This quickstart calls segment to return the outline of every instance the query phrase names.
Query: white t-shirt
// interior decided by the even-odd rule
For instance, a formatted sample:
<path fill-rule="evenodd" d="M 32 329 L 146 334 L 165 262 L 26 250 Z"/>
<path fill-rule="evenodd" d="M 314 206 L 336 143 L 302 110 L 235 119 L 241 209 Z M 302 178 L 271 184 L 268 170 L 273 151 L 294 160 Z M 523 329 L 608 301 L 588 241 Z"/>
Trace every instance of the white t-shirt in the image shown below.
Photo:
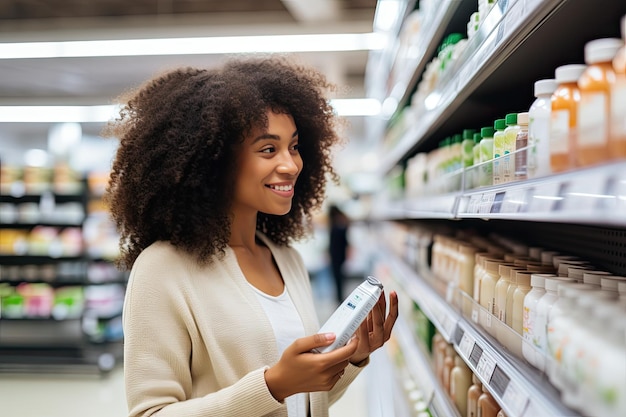
<path fill-rule="evenodd" d="M 301 319 L 285 286 L 283 293 L 278 296 L 271 296 L 250 285 L 254 290 L 272 326 L 276 338 L 279 357 L 283 353 L 285 349 L 297 339 L 305 336 L 304 328 Z M 289 417 L 307 417 L 309 401 L 308 393 L 299 393 L 285 398 Z"/>

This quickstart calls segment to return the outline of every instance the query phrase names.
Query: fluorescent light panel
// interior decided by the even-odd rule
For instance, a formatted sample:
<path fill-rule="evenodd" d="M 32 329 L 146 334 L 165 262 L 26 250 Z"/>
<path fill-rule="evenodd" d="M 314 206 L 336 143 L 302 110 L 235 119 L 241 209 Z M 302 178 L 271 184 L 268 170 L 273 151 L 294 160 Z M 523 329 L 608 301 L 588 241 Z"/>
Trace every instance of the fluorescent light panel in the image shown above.
<path fill-rule="evenodd" d="M 113 119 L 118 115 L 119 107 L 115 105 L 94 105 L 92 106 L 0 106 L 0 123 L 62 123 L 66 122 L 83 123 L 103 123 Z M 377 99 L 335 99 L 330 101 L 339 116 L 374 116 L 380 114 L 381 104 Z"/>
<path fill-rule="evenodd" d="M 248 36 L 208 37 L 116 40 L 0 43 L 0 59 L 66 58 L 87 57 L 183 55 L 249 53 L 276 53 L 375 50 L 384 47 L 384 38 L 377 33 L 347 33 L 345 34 L 316 34 Z"/>

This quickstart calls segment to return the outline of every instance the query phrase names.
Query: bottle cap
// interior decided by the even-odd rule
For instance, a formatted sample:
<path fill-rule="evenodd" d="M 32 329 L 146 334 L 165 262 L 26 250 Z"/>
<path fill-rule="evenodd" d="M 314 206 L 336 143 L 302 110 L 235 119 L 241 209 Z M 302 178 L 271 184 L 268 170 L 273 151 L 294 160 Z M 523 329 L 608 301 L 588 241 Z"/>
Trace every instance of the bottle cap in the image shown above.
<path fill-rule="evenodd" d="M 527 112 L 517 113 L 517 123 L 520 125 L 528 125 L 529 121 L 529 113 Z"/>
<path fill-rule="evenodd" d="M 492 138 L 494 133 L 495 133 L 495 129 L 492 127 L 485 127 L 481 128 L 481 133 L 480 133 L 483 138 Z"/>
<path fill-rule="evenodd" d="M 541 95 L 548 95 L 553 93 L 557 89 L 557 84 L 555 79 L 543 79 L 535 82 L 534 87 L 534 93 L 535 97 L 539 97 Z"/>
<path fill-rule="evenodd" d="M 463 139 L 463 138 L 462 134 L 455 134 L 452 139 L 452 143 L 461 143 Z"/>
<path fill-rule="evenodd" d="M 506 114 L 505 119 L 505 123 L 510 126 L 512 125 L 516 125 L 517 123 L 517 113 L 509 113 L 511 114 Z"/>
<path fill-rule="evenodd" d="M 545 288 L 545 283 L 546 275 L 544 274 L 532 274 L 531 277 L 531 286 L 535 288 Z"/>
<path fill-rule="evenodd" d="M 604 38 L 590 41 L 586 43 L 584 50 L 585 62 L 588 64 L 592 64 L 612 61 L 620 48 L 624 46 L 624 42 L 618 38 Z"/>
<path fill-rule="evenodd" d="M 473 135 L 475 132 L 475 130 L 473 129 L 464 129 L 463 132 L 463 139 L 473 139 Z"/>
<path fill-rule="evenodd" d="M 599 287 L 601 284 L 601 279 L 602 277 L 611 276 L 611 273 L 603 271 L 589 271 L 585 270 L 583 273 L 583 282 L 586 284 L 591 284 Z"/>
<path fill-rule="evenodd" d="M 516 280 L 518 286 L 527 287 L 531 286 L 531 282 L 532 276 L 533 274 L 527 271 L 517 271 L 515 272 Z"/>
<path fill-rule="evenodd" d="M 559 284 L 566 282 L 575 282 L 575 280 L 562 277 L 559 278 L 555 277 L 554 278 L 550 278 L 546 279 L 545 283 L 545 287 L 547 291 L 552 291 L 556 292 L 558 289 Z"/>
<path fill-rule="evenodd" d="M 619 281 L 618 284 L 618 292 L 620 295 L 620 297 L 624 295 L 626 295 L 626 281 Z"/>
<path fill-rule="evenodd" d="M 479 133 L 474 133 L 473 138 L 474 143 L 479 143 L 482 138 L 481 134 Z"/>
<path fill-rule="evenodd" d="M 580 64 L 571 64 L 558 67 L 555 71 L 555 77 L 557 84 L 577 82 L 581 75 L 584 71 L 586 69 L 586 65 Z"/>
<path fill-rule="evenodd" d="M 617 279 L 613 279 L 616 277 L 608 277 L 604 278 L 601 278 L 601 289 L 604 290 L 608 291 L 617 292 L 618 290 L 618 284 L 621 280 Z"/>
<path fill-rule="evenodd" d="M 494 129 L 497 130 L 503 130 L 506 128 L 506 124 L 505 119 L 498 119 L 494 121 Z"/>

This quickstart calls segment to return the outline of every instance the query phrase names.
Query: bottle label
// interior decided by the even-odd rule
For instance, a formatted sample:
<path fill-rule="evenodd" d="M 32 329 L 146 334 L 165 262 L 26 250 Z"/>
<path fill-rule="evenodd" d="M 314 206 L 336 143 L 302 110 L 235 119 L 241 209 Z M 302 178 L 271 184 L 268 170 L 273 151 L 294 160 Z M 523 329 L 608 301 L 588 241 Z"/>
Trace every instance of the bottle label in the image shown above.
<path fill-rule="evenodd" d="M 603 93 L 588 93 L 582 95 L 578 109 L 578 138 L 579 146 L 583 147 L 588 146 L 593 146 L 606 145 L 608 141 L 607 122 L 608 118 L 607 105 L 607 95 Z"/>
<path fill-rule="evenodd" d="M 611 93 L 611 115 L 612 123 L 611 127 L 612 131 L 612 139 L 617 140 L 626 140 L 626 117 L 623 115 L 626 115 L 626 79 L 616 82 Z"/>
<path fill-rule="evenodd" d="M 570 116 L 568 110 L 557 110 L 552 112 L 551 119 L 551 135 L 550 150 L 551 154 L 567 154 L 569 151 L 569 128 Z"/>

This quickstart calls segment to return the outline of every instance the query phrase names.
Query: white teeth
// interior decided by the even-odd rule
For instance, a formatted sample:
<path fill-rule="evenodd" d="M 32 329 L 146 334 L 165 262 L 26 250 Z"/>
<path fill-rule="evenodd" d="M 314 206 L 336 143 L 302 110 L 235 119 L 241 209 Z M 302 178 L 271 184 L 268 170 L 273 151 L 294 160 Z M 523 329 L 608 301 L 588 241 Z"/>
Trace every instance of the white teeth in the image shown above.
<path fill-rule="evenodd" d="M 291 191 L 293 187 L 292 185 L 278 186 L 271 185 L 270 187 L 273 189 L 280 191 Z"/>

